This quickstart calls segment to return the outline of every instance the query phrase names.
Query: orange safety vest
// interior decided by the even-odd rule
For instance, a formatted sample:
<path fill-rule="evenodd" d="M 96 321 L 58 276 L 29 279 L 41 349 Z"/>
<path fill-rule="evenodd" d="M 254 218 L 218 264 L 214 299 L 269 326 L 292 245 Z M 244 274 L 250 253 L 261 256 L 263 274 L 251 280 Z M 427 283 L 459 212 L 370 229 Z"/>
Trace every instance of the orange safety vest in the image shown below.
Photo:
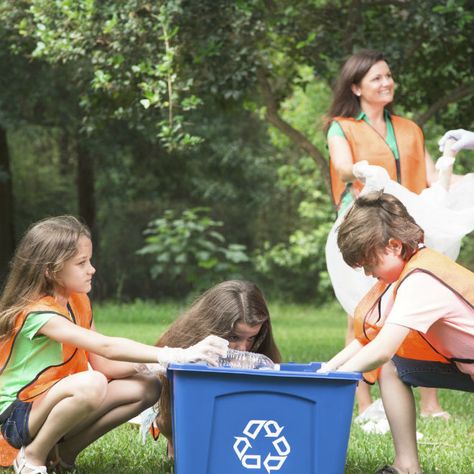
<path fill-rule="evenodd" d="M 400 183 L 409 190 L 418 194 L 427 187 L 424 141 L 423 133 L 419 126 L 410 120 L 391 114 L 391 119 L 394 130 L 400 160 L 396 160 L 395 156 L 383 137 L 367 122 L 350 117 L 335 117 L 334 119 L 341 127 L 350 146 L 354 163 L 365 160 L 371 165 L 377 165 L 386 169 L 391 179 Z M 339 206 L 347 185 L 340 179 L 331 159 L 330 161 L 330 170 L 332 194 L 335 204 Z M 356 180 L 351 184 L 357 195 L 363 187 L 363 182 Z"/>
<path fill-rule="evenodd" d="M 463 267 L 447 257 L 431 249 L 424 248 L 419 251 L 408 261 L 398 279 L 394 284 L 393 292 L 395 299 L 398 288 L 409 275 L 417 270 L 430 274 L 446 286 L 464 301 L 468 305 L 474 309 L 474 273 Z M 356 307 L 354 317 L 354 330 L 356 338 L 364 346 L 377 336 L 385 321 L 380 311 L 380 301 L 385 292 L 388 291 L 389 285 L 380 281 L 378 281 Z M 396 354 L 401 357 L 418 360 L 433 361 L 444 363 L 450 363 L 457 358 L 444 356 L 431 345 L 420 332 L 411 329 Z M 378 379 L 379 368 L 369 372 L 364 373 L 364 379 L 369 383 L 373 383 Z"/>
<path fill-rule="evenodd" d="M 90 329 L 92 324 L 92 313 L 88 295 L 75 293 L 68 300 L 68 308 L 61 306 L 52 296 L 45 296 L 29 306 L 17 316 L 13 330 L 8 339 L 2 343 L 0 350 L 0 374 L 4 371 L 10 360 L 16 339 L 29 314 L 39 312 L 55 313 L 67 318 L 79 326 Z M 17 396 L 20 401 L 32 401 L 44 393 L 62 378 L 88 369 L 87 351 L 68 344 L 62 344 L 63 362 L 59 365 L 49 367 L 36 376 L 33 380 L 21 389 Z M 0 434 L 0 466 L 11 466 L 18 450 L 11 447 Z"/>

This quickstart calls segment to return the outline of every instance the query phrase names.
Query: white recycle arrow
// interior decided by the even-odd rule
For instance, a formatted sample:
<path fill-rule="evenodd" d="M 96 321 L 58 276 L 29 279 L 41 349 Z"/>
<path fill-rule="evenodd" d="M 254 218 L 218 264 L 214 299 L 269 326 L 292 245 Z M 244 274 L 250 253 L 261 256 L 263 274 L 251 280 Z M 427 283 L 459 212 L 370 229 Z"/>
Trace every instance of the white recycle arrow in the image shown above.
<path fill-rule="evenodd" d="M 272 455 L 268 453 L 263 463 L 268 474 L 272 471 L 279 471 L 285 462 L 287 457 L 291 451 L 291 447 L 285 437 L 280 435 L 285 426 L 281 426 L 274 420 L 250 420 L 247 424 L 242 434 L 247 436 L 236 436 L 233 448 L 239 459 L 243 467 L 247 469 L 260 469 L 262 465 L 262 456 L 253 454 L 246 454 L 249 449 L 252 445 L 248 438 L 256 439 L 263 427 L 265 432 L 265 437 L 276 438 L 271 442 L 278 455 Z"/>
<path fill-rule="evenodd" d="M 243 434 L 245 434 L 254 439 L 257 437 L 262 428 L 266 423 L 266 420 L 250 420 L 247 425 L 243 431 Z M 253 432 L 251 430 L 252 426 L 254 426 L 255 424 L 256 426 Z"/>
<path fill-rule="evenodd" d="M 268 473 L 270 473 L 270 471 L 279 471 L 286 459 L 286 456 L 273 456 L 270 454 L 268 454 L 263 464 Z M 276 462 L 276 464 L 271 465 L 272 462 Z"/>
<path fill-rule="evenodd" d="M 245 455 L 242 460 L 242 466 L 248 469 L 260 469 L 261 467 L 261 456 L 259 455 Z"/>
<path fill-rule="evenodd" d="M 250 442 L 249 441 L 246 437 L 235 437 L 236 440 L 233 446 L 233 448 L 239 459 L 239 460 L 243 460 L 242 459 L 248 449 L 252 447 Z M 243 441 L 244 445 L 241 450 L 240 448 L 239 450 L 239 443 L 240 445 Z"/>
<path fill-rule="evenodd" d="M 284 426 L 280 427 L 278 423 L 273 420 L 269 420 L 265 423 L 264 428 L 266 432 L 266 437 L 278 437 L 282 431 L 284 427 Z M 273 431 L 271 428 L 273 425 Z"/>
<path fill-rule="evenodd" d="M 291 452 L 291 448 L 288 442 L 284 436 L 281 436 L 281 437 L 274 441 L 273 440 L 273 445 L 280 456 L 284 456 L 286 457 Z M 283 444 L 283 449 L 279 446 Z"/>

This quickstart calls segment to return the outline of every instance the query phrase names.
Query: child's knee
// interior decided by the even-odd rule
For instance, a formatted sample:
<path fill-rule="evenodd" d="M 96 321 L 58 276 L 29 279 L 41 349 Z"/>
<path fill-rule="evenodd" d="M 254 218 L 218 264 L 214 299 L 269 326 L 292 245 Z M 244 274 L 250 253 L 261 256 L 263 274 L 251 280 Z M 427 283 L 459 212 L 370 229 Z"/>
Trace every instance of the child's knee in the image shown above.
<path fill-rule="evenodd" d="M 143 377 L 140 381 L 140 399 L 145 407 L 153 406 L 158 400 L 160 396 L 161 392 L 161 384 L 157 378 L 153 377 Z"/>
<path fill-rule="evenodd" d="M 386 362 L 381 368 L 379 378 L 379 380 L 381 383 L 389 381 L 396 379 L 400 380 L 399 377 L 395 364 L 391 361 Z"/>
<path fill-rule="evenodd" d="M 102 403 L 107 394 L 108 382 L 106 377 L 102 373 L 95 371 L 90 371 L 84 376 L 78 384 L 74 392 L 74 396 L 79 403 L 87 408 L 94 409 Z"/>

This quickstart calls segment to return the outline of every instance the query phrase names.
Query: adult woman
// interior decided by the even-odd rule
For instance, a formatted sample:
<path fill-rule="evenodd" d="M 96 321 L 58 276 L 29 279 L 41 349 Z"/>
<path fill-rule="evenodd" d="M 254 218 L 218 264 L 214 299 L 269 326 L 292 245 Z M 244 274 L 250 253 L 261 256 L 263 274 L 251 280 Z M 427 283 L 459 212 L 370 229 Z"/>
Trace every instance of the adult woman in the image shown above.
<path fill-rule="evenodd" d="M 200 340 L 201 335 L 217 335 L 229 341 L 229 348 L 239 350 L 263 353 L 275 362 L 281 362 L 280 353 L 273 338 L 269 311 L 262 293 L 254 283 L 246 281 L 230 280 L 221 283 L 211 288 L 201 295 L 184 314 L 179 317 L 157 341 L 157 346 L 173 346 L 185 348 L 193 345 L 195 340 Z M 165 376 L 160 376 L 162 390 L 158 405 L 159 413 L 157 419 L 158 428 L 168 439 L 168 454 L 172 455 L 172 447 L 171 438 L 172 434 L 170 404 L 170 389 L 168 381 Z"/>
<path fill-rule="evenodd" d="M 395 84 L 389 67 L 382 53 L 370 50 L 363 50 L 351 56 L 344 64 L 334 90 L 333 101 L 328 114 L 328 145 L 330 157 L 330 168 L 333 199 L 338 209 L 338 213 L 341 217 L 360 192 L 364 185 L 353 173 L 353 164 L 365 160 L 371 165 L 380 166 L 387 171 L 391 179 L 400 183 L 412 192 L 419 193 L 434 182 L 436 178 L 436 170 L 424 144 L 423 134 L 420 128 L 412 121 L 393 114 L 391 107 L 394 97 Z M 348 314 L 348 325 L 346 337 L 346 345 L 354 339 L 352 314 L 356 304 L 375 282 L 373 278 L 365 277 L 360 273 L 347 268 L 345 284 L 338 287 L 333 277 L 343 264 L 336 243 L 336 225 L 329 236 L 326 251 L 329 272 L 338 299 Z M 422 389 L 421 409 L 422 415 L 450 416 L 440 408 L 435 391 L 431 389 Z M 372 402 L 368 386 L 362 383 L 357 392 L 357 398 L 361 414 Z"/>

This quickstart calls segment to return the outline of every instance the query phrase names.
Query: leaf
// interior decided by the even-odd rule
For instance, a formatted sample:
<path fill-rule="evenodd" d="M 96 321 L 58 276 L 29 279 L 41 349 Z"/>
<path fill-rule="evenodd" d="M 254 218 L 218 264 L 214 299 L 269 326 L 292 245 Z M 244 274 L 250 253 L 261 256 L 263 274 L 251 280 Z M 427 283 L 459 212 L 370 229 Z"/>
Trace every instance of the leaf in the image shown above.
<path fill-rule="evenodd" d="M 144 99 L 140 100 L 141 105 L 146 109 L 148 109 L 150 106 L 150 100 L 148 99 Z"/>

